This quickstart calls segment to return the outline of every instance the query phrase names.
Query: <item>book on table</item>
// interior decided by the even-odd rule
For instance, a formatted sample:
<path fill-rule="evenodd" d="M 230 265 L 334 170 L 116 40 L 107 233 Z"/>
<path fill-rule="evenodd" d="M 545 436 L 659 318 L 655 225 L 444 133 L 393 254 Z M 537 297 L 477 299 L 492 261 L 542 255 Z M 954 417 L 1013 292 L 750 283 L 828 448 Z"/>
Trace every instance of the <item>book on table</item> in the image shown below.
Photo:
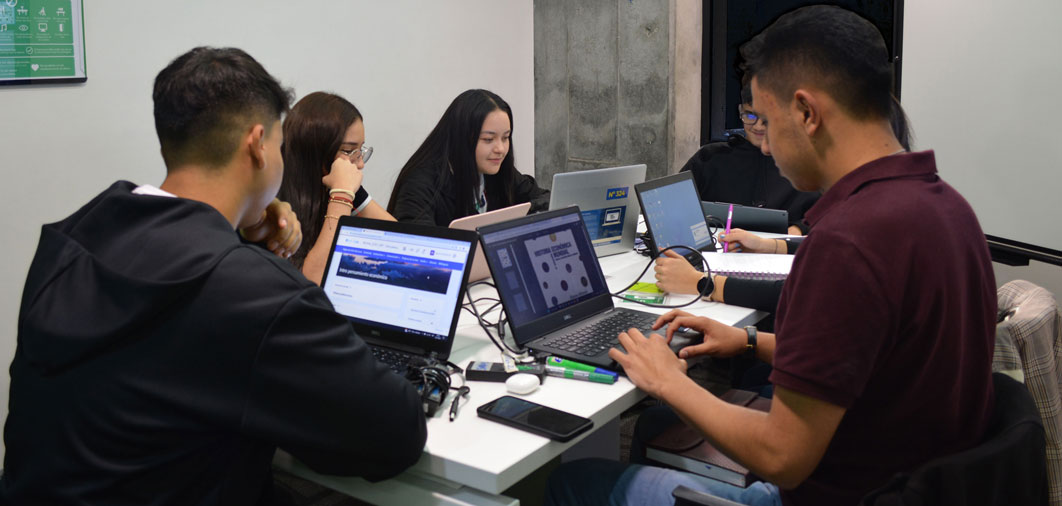
<path fill-rule="evenodd" d="M 668 428 L 658 436 L 646 443 L 646 459 L 681 470 L 690 472 L 743 488 L 754 482 L 757 478 L 749 469 L 725 455 L 703 438 L 699 431 L 681 422 Z M 766 412 L 770 406 L 770 399 L 760 397 L 754 392 L 732 389 L 719 397 L 724 401 Z"/>

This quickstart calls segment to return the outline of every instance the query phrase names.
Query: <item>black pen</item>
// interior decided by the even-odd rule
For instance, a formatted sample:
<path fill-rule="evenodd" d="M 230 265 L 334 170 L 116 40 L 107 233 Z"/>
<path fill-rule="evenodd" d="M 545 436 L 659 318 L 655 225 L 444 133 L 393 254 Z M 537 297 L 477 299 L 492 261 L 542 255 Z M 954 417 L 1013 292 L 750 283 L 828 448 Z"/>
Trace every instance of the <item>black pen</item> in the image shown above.
<path fill-rule="evenodd" d="M 468 386 L 463 386 L 459 388 L 457 393 L 451 403 L 449 414 L 449 419 L 451 422 L 454 421 L 457 415 L 460 402 L 460 398 L 468 394 L 470 390 Z"/>

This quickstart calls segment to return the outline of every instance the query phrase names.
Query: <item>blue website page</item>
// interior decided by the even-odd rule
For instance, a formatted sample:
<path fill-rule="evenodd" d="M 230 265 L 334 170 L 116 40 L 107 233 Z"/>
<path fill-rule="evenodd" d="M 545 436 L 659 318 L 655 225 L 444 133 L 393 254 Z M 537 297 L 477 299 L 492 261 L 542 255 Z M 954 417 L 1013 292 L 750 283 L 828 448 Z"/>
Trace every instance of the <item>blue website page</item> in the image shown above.
<path fill-rule="evenodd" d="M 338 312 L 354 320 L 441 340 L 448 338 L 470 245 L 460 241 L 353 227 L 342 227 L 323 287 Z"/>

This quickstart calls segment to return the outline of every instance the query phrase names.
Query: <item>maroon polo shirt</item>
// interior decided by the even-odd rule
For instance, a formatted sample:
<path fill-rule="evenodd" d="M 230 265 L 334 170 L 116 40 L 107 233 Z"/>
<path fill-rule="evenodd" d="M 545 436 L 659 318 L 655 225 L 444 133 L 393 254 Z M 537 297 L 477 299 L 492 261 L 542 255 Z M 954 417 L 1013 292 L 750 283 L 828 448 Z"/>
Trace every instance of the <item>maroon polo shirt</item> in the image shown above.
<path fill-rule="evenodd" d="M 784 505 L 856 504 L 865 493 L 884 484 L 898 471 L 909 471 L 928 460 L 977 445 L 987 427 L 994 401 L 991 374 L 996 308 L 995 282 L 986 240 L 973 211 L 961 195 L 938 177 L 932 151 L 889 156 L 871 162 L 842 177 L 805 215 L 812 231 L 799 249 L 777 309 L 777 336 L 772 383 L 847 409 L 818 467 L 798 488 L 782 492 Z"/>

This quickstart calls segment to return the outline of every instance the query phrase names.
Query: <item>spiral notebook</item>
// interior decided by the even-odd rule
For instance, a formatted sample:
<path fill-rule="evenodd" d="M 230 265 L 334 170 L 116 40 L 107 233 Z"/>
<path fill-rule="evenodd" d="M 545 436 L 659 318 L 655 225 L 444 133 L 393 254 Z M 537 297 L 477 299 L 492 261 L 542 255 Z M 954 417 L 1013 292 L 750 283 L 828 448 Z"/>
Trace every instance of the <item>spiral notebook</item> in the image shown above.
<path fill-rule="evenodd" d="M 792 266 L 794 255 L 778 254 L 702 252 L 712 273 L 731 277 L 770 280 L 783 280 L 787 278 Z"/>

